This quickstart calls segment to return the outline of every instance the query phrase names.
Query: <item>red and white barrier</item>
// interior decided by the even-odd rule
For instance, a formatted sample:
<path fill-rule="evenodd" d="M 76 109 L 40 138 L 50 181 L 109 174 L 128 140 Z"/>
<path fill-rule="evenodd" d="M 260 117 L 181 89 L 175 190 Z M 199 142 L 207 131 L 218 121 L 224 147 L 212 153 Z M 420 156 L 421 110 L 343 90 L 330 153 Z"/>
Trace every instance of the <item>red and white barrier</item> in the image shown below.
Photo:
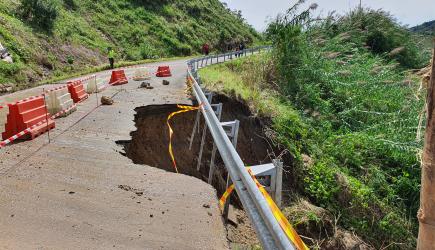
<path fill-rule="evenodd" d="M 5 140 L 0 142 L 0 148 L 4 147 L 9 144 L 18 139 L 31 132 L 32 130 L 33 129 L 47 122 L 48 121 L 44 120 L 36 124 L 31 127 L 24 130 L 15 135 L 14 135 L 9 138 Z M 76 104 L 65 110 L 63 110 L 54 115 L 49 118 L 51 119 L 55 119 L 61 116 L 66 113 L 70 112 L 71 110 L 76 108 Z"/>

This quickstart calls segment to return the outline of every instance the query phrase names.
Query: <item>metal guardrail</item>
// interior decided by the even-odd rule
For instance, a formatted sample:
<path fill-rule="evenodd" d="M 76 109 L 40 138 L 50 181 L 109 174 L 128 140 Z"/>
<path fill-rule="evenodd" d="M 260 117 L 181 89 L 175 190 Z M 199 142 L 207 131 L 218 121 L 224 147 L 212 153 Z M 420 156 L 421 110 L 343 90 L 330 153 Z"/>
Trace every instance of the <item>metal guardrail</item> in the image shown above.
<path fill-rule="evenodd" d="M 205 61 L 208 66 L 208 60 L 215 58 L 218 64 L 220 57 L 224 62 L 227 57 L 239 55 L 253 54 L 265 50 L 270 50 L 269 45 L 257 48 L 223 54 L 204 57 L 199 58 L 188 61 L 188 74 L 193 78 L 193 91 L 198 102 L 202 104 L 201 111 L 212 136 L 231 179 L 235 186 L 235 188 L 244 208 L 248 215 L 260 241 L 264 249 L 268 250 L 283 249 L 297 249 L 286 235 L 275 218 L 272 211 L 267 202 L 247 170 L 242 160 L 228 137 L 205 95 L 200 85 L 200 79 L 197 71 L 200 61 L 203 67 Z"/>

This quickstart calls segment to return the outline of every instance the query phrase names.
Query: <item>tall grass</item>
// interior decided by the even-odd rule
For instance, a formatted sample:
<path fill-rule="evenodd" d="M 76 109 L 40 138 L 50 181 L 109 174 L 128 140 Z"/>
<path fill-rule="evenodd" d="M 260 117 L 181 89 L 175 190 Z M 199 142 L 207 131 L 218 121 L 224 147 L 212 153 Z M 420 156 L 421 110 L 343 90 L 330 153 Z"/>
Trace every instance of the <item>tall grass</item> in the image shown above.
<path fill-rule="evenodd" d="M 260 114 L 273 116 L 272 134 L 273 140 L 287 148 L 294 160 L 292 169 L 293 179 L 297 181 L 295 188 L 317 205 L 325 208 L 338 218 L 338 225 L 357 234 L 365 241 L 376 248 L 386 247 L 404 249 L 415 248 L 417 229 L 416 215 L 419 202 L 420 167 L 418 156 L 422 143 L 417 132 L 422 130 L 420 116 L 424 106 L 424 93 L 419 91 L 419 82 L 405 69 L 411 65 L 403 64 L 389 53 L 379 53 L 360 41 L 366 41 L 366 34 L 356 37 L 349 34 L 355 27 L 345 31 L 327 35 L 332 25 L 341 26 L 352 18 L 353 12 L 334 23 L 307 26 L 309 19 L 290 11 L 291 16 L 278 18 L 271 26 L 269 37 L 273 40 L 275 48 L 272 54 L 264 58 L 232 62 L 201 72 L 204 81 L 211 86 L 218 86 L 228 93 L 239 94 L 250 101 L 253 110 L 260 110 Z M 408 37 L 407 31 L 398 26 L 390 35 Z M 412 41 L 406 39 L 392 46 L 413 47 Z M 378 12 L 388 25 L 397 25 L 391 17 Z M 309 156 L 313 161 L 309 164 L 304 164 L 303 155 Z M 221 79 L 212 78 L 213 72 L 219 72 Z M 373 10 L 357 14 L 372 16 Z M 417 54 L 417 60 L 423 62 L 424 54 Z M 370 18 L 357 17 L 363 20 L 374 20 Z M 229 82 L 228 77 L 236 78 Z M 286 109 L 290 112 L 279 112 Z"/>

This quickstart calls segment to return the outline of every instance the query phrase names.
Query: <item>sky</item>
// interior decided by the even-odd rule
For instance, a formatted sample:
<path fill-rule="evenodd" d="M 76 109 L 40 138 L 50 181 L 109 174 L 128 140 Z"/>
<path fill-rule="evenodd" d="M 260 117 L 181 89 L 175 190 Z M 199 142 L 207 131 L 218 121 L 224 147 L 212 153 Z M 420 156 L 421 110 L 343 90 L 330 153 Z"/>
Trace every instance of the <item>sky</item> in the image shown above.
<path fill-rule="evenodd" d="M 396 17 L 400 23 L 411 27 L 435 19 L 435 0 L 361 0 L 364 7 L 369 7 L 373 9 L 383 9 L 388 11 Z M 282 13 L 295 3 L 297 0 L 221 0 L 222 2 L 226 2 L 231 9 L 236 9 L 241 10 L 245 19 L 259 31 L 263 31 L 266 27 L 266 21 L 280 13 Z M 307 0 L 305 5 L 308 6 L 313 3 L 317 3 L 319 6 L 315 13 L 315 16 L 326 16 L 331 11 L 335 10 L 339 13 L 344 13 L 350 9 L 359 6 L 360 0 Z"/>

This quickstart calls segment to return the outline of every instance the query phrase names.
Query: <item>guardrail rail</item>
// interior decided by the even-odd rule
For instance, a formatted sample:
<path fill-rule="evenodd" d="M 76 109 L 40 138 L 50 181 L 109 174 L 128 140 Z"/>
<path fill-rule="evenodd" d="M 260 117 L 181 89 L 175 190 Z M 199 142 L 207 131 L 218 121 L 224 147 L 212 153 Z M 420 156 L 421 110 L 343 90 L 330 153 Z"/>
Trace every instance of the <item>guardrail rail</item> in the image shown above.
<path fill-rule="evenodd" d="M 190 60 L 188 62 L 188 75 L 193 79 L 193 92 L 198 102 L 202 104 L 201 111 L 219 152 L 242 204 L 251 222 L 264 249 L 270 250 L 281 249 L 298 249 L 295 245 L 287 236 L 274 216 L 273 212 L 248 171 L 222 126 L 203 90 L 200 84 L 201 82 L 198 73 L 198 69 L 213 63 L 213 59 L 217 63 L 226 61 L 229 57 L 244 56 L 261 52 L 261 50 L 270 50 L 270 46 L 264 46 L 242 51 L 238 51 L 217 55 L 208 56 Z"/>

